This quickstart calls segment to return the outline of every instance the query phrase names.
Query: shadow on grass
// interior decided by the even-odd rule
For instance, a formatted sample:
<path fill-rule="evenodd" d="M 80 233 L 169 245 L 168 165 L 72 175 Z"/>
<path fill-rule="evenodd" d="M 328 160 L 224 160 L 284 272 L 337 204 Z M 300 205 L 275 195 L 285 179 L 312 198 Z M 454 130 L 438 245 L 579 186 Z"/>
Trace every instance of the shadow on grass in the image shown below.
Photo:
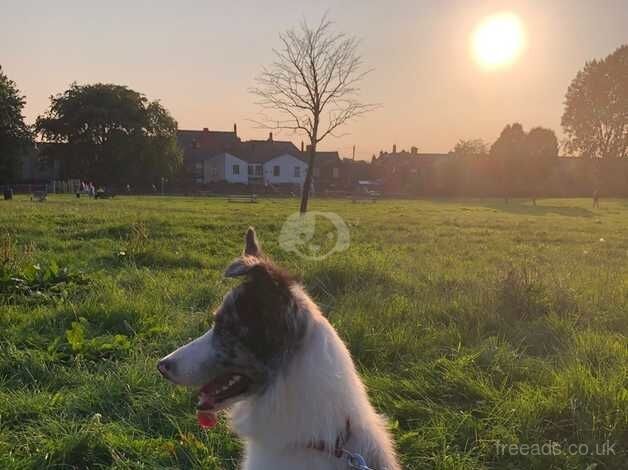
<path fill-rule="evenodd" d="M 558 206 L 552 205 L 544 205 L 542 200 L 537 201 L 537 205 L 535 207 L 530 200 L 511 200 L 508 204 L 501 200 L 495 200 L 485 203 L 479 203 L 478 206 L 489 208 L 503 212 L 520 215 L 533 215 L 537 216 L 558 215 L 573 217 L 584 217 L 589 218 L 595 215 L 591 210 L 581 207 Z"/>
<path fill-rule="evenodd" d="M 113 254 L 101 257 L 97 260 L 106 268 L 112 268 L 128 266 L 130 264 L 139 267 L 166 269 L 202 269 L 207 267 L 206 263 L 200 258 L 187 255 L 177 255 L 166 252 L 154 251 L 146 251 L 132 256 L 127 255 L 123 258 L 117 254 Z"/>

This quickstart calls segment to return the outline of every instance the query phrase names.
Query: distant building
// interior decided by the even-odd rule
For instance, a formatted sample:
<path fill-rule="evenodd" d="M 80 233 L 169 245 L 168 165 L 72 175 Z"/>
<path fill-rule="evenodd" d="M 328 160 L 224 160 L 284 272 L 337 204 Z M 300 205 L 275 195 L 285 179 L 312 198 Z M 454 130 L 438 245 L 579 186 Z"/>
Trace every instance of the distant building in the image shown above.
<path fill-rule="evenodd" d="M 453 155 L 438 153 L 419 153 L 417 147 L 412 147 L 410 152 L 403 150 L 398 152 L 394 144 L 391 153 L 381 151 L 379 156 L 373 156 L 371 163 L 371 177 L 382 182 L 384 191 L 391 192 L 400 192 L 417 194 L 424 191 L 427 181 L 440 163 L 450 161 Z"/>
<path fill-rule="evenodd" d="M 315 164 L 313 174 L 314 185 L 321 188 L 334 190 L 339 189 L 344 186 L 342 176 L 342 163 L 338 151 L 316 151 Z"/>
<path fill-rule="evenodd" d="M 347 158 L 343 158 L 341 162 L 341 167 L 340 174 L 342 183 L 341 186 L 347 189 L 354 189 L 358 181 L 365 180 L 371 180 L 373 176 L 371 170 L 371 166 L 368 161 L 360 160 L 355 160 Z"/>
<path fill-rule="evenodd" d="M 184 165 L 196 183 L 204 183 L 218 179 L 227 181 L 233 179 L 227 168 L 233 169 L 233 166 L 227 166 L 231 162 L 227 155 L 233 156 L 234 149 L 241 142 L 237 134 L 237 129 L 235 125 L 233 131 L 211 131 L 207 128 L 200 130 L 177 130 L 177 142 L 184 155 Z M 223 165 L 216 164 L 212 167 L 206 163 L 210 160 L 219 157 L 223 158 Z"/>
<path fill-rule="evenodd" d="M 251 185 L 303 187 L 308 168 L 308 153 L 298 149 L 292 142 L 275 140 L 271 132 L 266 140 L 254 140 L 242 141 L 237 135 L 237 129 L 234 124 L 234 131 L 186 130 L 178 130 L 178 142 L 184 153 L 184 164 L 191 173 L 195 182 L 199 184 L 208 184 L 221 182 Z M 315 189 L 338 185 L 341 180 L 341 166 L 338 152 L 317 152 L 316 163 L 313 176 Z"/>

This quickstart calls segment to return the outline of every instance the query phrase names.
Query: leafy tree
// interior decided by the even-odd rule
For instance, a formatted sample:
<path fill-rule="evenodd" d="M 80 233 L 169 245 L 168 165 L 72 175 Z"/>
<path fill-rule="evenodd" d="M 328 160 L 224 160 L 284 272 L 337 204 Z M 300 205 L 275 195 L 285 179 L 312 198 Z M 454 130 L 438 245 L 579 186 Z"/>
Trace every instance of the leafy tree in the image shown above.
<path fill-rule="evenodd" d="M 310 140 L 308 169 L 303 189 L 300 212 L 306 213 L 314 168 L 317 144 L 349 121 L 375 108 L 358 100 L 359 83 L 369 71 L 363 69 L 363 62 L 357 52 L 358 39 L 332 31 L 332 23 L 324 16 L 318 26 L 312 27 L 304 21 L 298 30 L 290 30 L 280 36 L 281 48 L 275 51 L 275 62 L 263 70 L 256 80 L 257 86 L 250 91 L 260 99 L 259 104 L 272 112 L 274 116 L 263 117 L 265 127 L 289 130 L 295 132 L 304 132 Z"/>
<path fill-rule="evenodd" d="M 534 205 L 536 205 L 536 199 L 540 193 L 551 169 L 557 163 L 559 146 L 557 138 L 553 130 L 541 127 L 535 127 L 529 131 L 526 137 L 526 165 L 523 173 L 528 180 L 527 188 L 532 198 Z"/>
<path fill-rule="evenodd" d="M 481 139 L 474 139 L 470 140 L 459 140 L 452 151 L 452 153 L 458 157 L 472 157 L 479 158 L 488 156 L 489 152 L 489 148 L 488 144 Z"/>
<path fill-rule="evenodd" d="M 20 93 L 14 82 L 5 75 L 0 66 L 0 183 L 7 183 L 16 178 L 19 174 L 22 154 L 26 152 L 28 148 L 32 143 L 32 133 L 24 121 L 23 110 L 25 99 Z"/>
<path fill-rule="evenodd" d="M 493 161 L 493 166 L 494 175 L 497 179 L 499 183 L 500 191 L 507 203 L 511 195 L 518 193 L 524 181 L 522 177 L 522 171 L 526 163 L 526 134 L 520 123 L 514 123 L 511 125 L 507 125 L 502 131 L 499 137 L 492 145 L 490 151 L 490 155 Z"/>
<path fill-rule="evenodd" d="M 454 148 L 453 152 L 456 156 L 465 157 L 472 157 L 479 158 L 488 156 L 490 147 L 484 140 L 480 139 L 474 139 L 466 140 L 460 139 Z"/>
<path fill-rule="evenodd" d="M 176 143 L 177 123 L 157 101 L 149 102 L 145 96 L 124 86 L 98 83 L 90 85 L 73 84 L 64 93 L 51 97 L 51 105 L 46 114 L 37 118 L 36 129 L 46 141 L 65 144 L 47 146 L 46 157 L 62 160 L 65 176 L 95 180 L 102 183 L 128 183 L 144 185 L 156 182 L 159 178 L 172 176 L 182 162 L 182 154 Z"/>
<path fill-rule="evenodd" d="M 529 133 L 525 132 L 521 124 L 515 123 L 505 127 L 500 136 L 491 147 L 490 154 L 493 160 L 494 176 L 498 179 L 501 191 L 507 202 L 511 195 L 527 195 L 531 197 L 534 204 L 552 166 L 556 163 L 558 156 L 558 142 L 554 131 L 540 127 L 533 128 Z"/>
<path fill-rule="evenodd" d="M 568 139 L 568 149 L 589 158 L 628 158 L 628 45 L 623 45 L 605 59 L 587 62 L 582 70 L 578 72 L 568 88 L 565 100 L 565 107 L 561 122 Z"/>

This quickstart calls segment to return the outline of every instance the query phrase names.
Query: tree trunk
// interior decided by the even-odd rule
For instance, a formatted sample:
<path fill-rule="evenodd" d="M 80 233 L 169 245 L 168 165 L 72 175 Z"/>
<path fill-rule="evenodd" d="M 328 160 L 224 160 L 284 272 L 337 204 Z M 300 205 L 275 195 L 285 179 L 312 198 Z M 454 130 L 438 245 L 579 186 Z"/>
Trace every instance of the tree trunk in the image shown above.
<path fill-rule="evenodd" d="M 309 147 L 309 161 L 308 168 L 305 181 L 302 190 L 302 195 L 300 209 L 300 214 L 305 214 L 307 211 L 310 190 L 312 183 L 314 166 L 315 162 L 316 147 L 316 143 L 313 142 Z"/>

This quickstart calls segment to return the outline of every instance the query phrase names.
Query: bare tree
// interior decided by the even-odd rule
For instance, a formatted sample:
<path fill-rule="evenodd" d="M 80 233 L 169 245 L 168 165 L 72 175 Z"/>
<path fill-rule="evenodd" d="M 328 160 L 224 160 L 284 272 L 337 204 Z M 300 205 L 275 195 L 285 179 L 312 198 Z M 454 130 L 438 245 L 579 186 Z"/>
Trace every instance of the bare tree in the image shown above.
<path fill-rule="evenodd" d="M 359 92 L 358 83 L 371 71 L 363 69 L 363 62 L 357 52 L 359 42 L 356 38 L 332 31 L 332 23 L 325 14 L 316 28 L 303 21 L 297 30 L 292 29 L 280 35 L 281 49 L 274 49 L 275 60 L 269 67 L 265 67 L 255 80 L 256 86 L 250 91 L 259 98 L 258 104 L 264 109 L 273 112 L 271 116 L 264 115 L 258 123 L 267 128 L 305 133 L 310 141 L 308 169 L 302 193 L 300 212 L 306 213 L 313 174 L 317 144 L 336 131 L 341 126 L 350 120 L 374 109 L 377 105 L 361 103 L 357 98 Z"/>

